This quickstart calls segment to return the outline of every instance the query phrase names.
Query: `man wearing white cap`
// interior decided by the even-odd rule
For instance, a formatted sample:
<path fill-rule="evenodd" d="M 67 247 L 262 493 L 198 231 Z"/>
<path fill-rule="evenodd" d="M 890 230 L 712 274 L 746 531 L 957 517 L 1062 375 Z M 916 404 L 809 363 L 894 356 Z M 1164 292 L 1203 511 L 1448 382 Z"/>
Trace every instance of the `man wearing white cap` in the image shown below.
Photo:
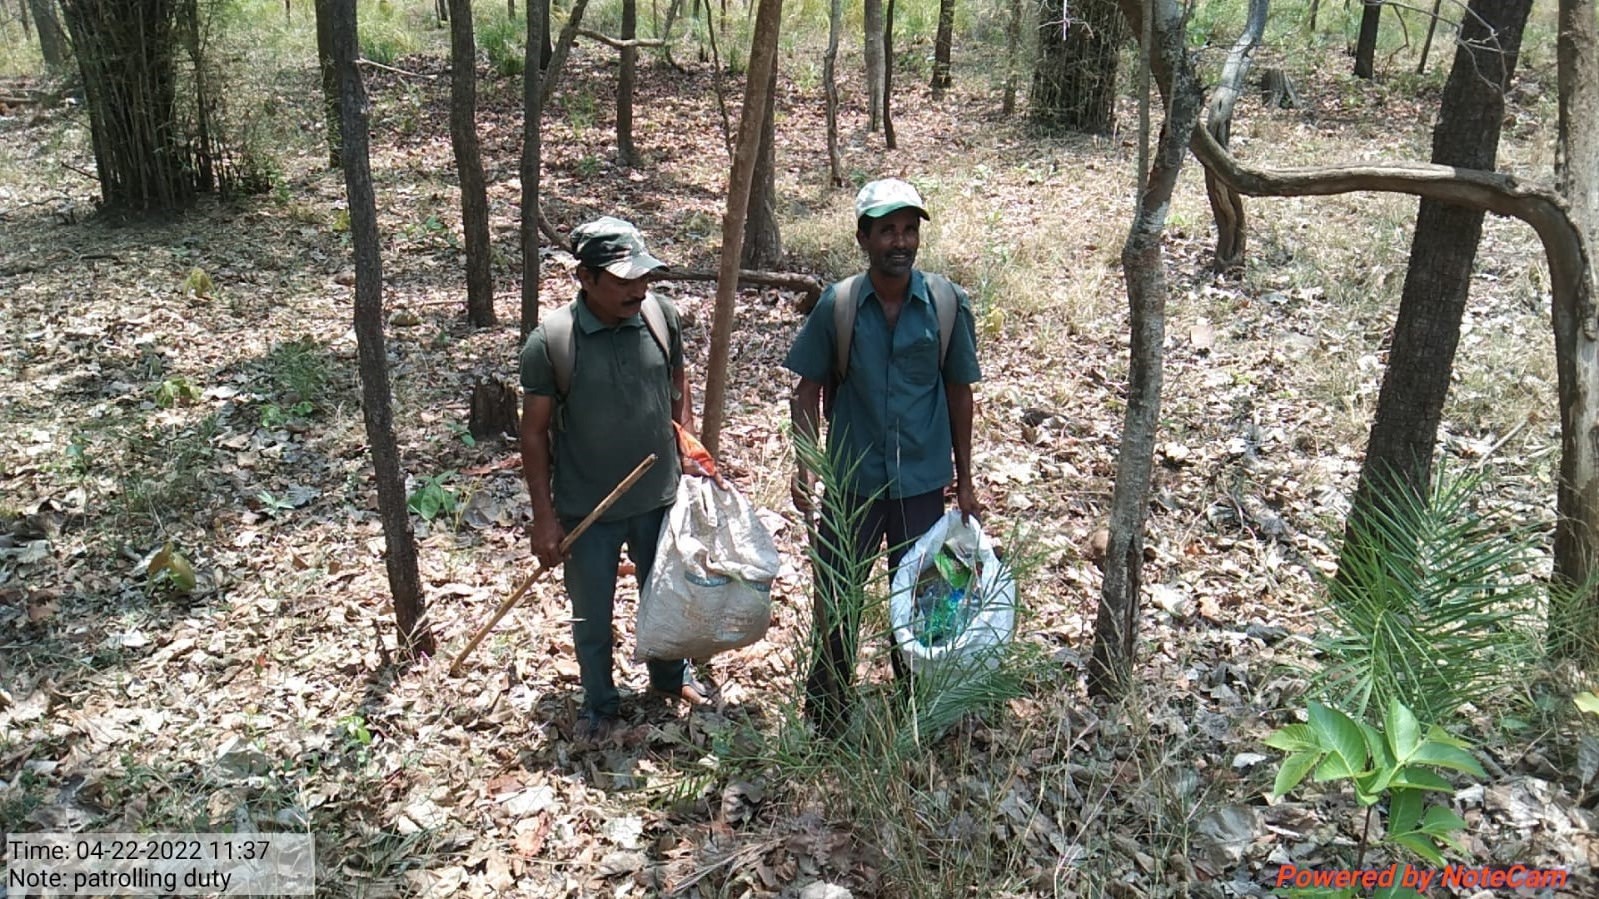
<path fill-rule="evenodd" d="M 981 512 L 971 477 L 972 384 L 980 379 L 973 316 L 967 294 L 943 278 L 915 269 L 921 222 L 929 217 L 919 193 L 904 180 L 884 179 L 865 184 L 856 198 L 857 241 L 869 260 L 867 273 L 827 288 L 799 332 L 784 364 L 799 377 L 790 405 L 796 438 L 816 440 L 824 390 L 832 384 L 826 450 L 850 511 L 842 520 L 858 522 L 849 534 L 834 533 L 840 525 L 824 515 L 818 532 L 814 626 L 816 656 L 806 686 L 806 713 L 823 735 L 838 736 L 847 727 L 855 665 L 862 584 L 848 583 L 847 545 L 857 560 L 872 557 L 887 539 L 891 570 L 912 543 L 944 513 L 945 491 L 953 482 L 958 509 L 967 517 Z M 814 476 L 802 460 L 793 478 L 792 495 L 796 507 L 808 515 L 815 509 Z M 854 303 L 854 313 L 837 309 L 839 303 Z"/>

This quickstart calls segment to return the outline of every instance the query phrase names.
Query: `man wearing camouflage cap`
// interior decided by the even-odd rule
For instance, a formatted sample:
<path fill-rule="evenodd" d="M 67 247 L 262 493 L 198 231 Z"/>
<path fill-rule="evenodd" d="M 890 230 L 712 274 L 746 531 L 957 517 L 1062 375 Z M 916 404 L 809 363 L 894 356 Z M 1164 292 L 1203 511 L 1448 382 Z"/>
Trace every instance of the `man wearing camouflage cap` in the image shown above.
<path fill-rule="evenodd" d="M 980 377 L 969 297 L 945 278 L 915 269 L 921 221 L 930 218 L 916 189 L 901 179 L 884 179 L 865 184 L 856 198 L 857 242 L 868 258 L 868 272 L 828 287 L 804 323 L 784 363 L 799 377 L 790 403 L 796 438 L 815 441 L 824 389 L 830 391 L 826 453 L 844 491 L 845 521 L 858 522 L 849 533 L 834 533 L 839 525 L 824 514 L 815 543 L 815 659 L 806 686 L 806 713 L 822 735 L 838 736 L 847 725 L 855 663 L 861 586 L 844 580 L 851 567 L 839 547 L 853 547 L 853 559 L 871 558 L 887 540 L 890 567 L 897 565 L 911 543 L 943 515 L 946 489 L 953 482 L 958 507 L 965 517 L 981 512 L 971 476 L 972 386 Z M 814 475 L 801 460 L 792 483 L 795 507 L 808 515 L 815 509 Z M 891 654 L 898 674 L 901 660 Z"/>
<path fill-rule="evenodd" d="M 520 356 L 520 376 L 525 395 L 520 437 L 524 474 L 533 507 L 531 534 L 534 553 L 546 567 L 563 562 L 559 547 L 567 533 L 651 452 L 659 461 L 571 546 L 565 560 L 565 582 L 573 610 L 574 645 L 584 696 L 578 735 L 602 739 L 618 720 L 620 697 L 614 681 L 612 620 L 619 554 L 625 543 L 640 585 L 648 579 L 663 517 L 675 497 L 681 465 L 673 421 L 690 426 L 691 413 L 679 316 L 671 301 L 647 292 L 648 281 L 665 265 L 647 251 L 640 233 L 630 222 L 604 216 L 572 231 L 580 291 L 570 305 L 548 313 L 528 338 Z M 647 661 L 652 691 L 698 704 L 707 694 L 683 659 Z"/>

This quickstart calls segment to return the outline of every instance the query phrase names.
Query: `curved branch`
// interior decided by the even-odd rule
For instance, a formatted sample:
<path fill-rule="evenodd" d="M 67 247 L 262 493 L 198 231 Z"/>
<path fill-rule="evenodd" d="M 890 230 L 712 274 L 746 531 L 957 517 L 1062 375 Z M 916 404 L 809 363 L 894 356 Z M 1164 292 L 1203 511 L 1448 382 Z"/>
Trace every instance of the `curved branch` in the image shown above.
<path fill-rule="evenodd" d="M 1230 52 L 1223 69 L 1219 83 L 1212 94 L 1205 113 L 1205 127 L 1221 146 L 1228 146 L 1233 111 L 1251 67 L 1254 52 L 1262 40 L 1270 0 L 1250 0 L 1248 18 L 1245 28 Z M 1246 240 L 1245 211 L 1241 196 L 1205 168 L 1206 189 L 1217 228 L 1217 240 L 1213 268 L 1218 271 L 1232 269 L 1243 264 Z"/>

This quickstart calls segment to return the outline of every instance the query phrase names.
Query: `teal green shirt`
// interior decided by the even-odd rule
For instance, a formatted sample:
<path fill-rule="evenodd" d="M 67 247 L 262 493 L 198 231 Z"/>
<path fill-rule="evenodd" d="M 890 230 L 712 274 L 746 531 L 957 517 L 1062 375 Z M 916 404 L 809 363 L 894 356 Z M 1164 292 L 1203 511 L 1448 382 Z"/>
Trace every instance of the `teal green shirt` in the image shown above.
<path fill-rule="evenodd" d="M 614 327 L 607 327 L 589 310 L 581 294 L 576 301 L 573 334 L 576 345 L 569 393 L 564 402 L 558 397 L 542 325 L 530 334 L 520 356 L 520 381 L 526 393 L 558 398 L 552 427 L 553 495 L 556 513 L 566 519 L 584 517 L 652 451 L 658 457 L 651 469 L 600 518 L 609 521 L 631 517 L 674 502 L 680 469 L 673 423 L 670 373 L 685 363 L 678 312 L 668 299 L 658 296 L 670 334 L 670 360 L 655 340 L 638 313 Z"/>
<path fill-rule="evenodd" d="M 953 446 L 945 383 L 972 384 L 981 378 L 976 352 L 975 326 L 968 295 L 957 287 L 958 306 L 954 328 L 941 370 L 939 362 L 940 344 L 936 310 L 920 271 L 912 271 L 908 298 L 891 333 L 869 278 L 860 293 L 851 344 L 847 377 L 834 392 L 827 432 L 828 453 L 852 493 L 866 497 L 880 492 L 891 498 L 914 496 L 948 486 L 953 480 Z M 834 366 L 836 284 L 826 289 L 796 338 L 783 364 L 802 378 L 829 383 Z"/>

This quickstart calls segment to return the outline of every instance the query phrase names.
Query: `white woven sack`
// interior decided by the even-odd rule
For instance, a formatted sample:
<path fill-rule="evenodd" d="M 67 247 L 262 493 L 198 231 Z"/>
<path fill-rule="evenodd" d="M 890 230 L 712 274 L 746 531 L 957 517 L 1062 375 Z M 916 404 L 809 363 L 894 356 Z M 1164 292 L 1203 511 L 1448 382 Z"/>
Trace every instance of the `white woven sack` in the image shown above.
<path fill-rule="evenodd" d="M 779 568 L 779 555 L 772 537 L 749 502 L 733 488 L 721 489 L 709 477 L 681 476 L 675 502 L 663 522 L 653 567 L 640 595 L 635 633 L 635 659 L 703 658 L 755 642 L 765 635 L 770 619 L 770 589 Z"/>
<path fill-rule="evenodd" d="M 928 673 L 936 669 L 957 679 L 962 671 L 998 668 L 1004 646 L 1011 638 L 1015 627 L 1016 587 L 1009 569 L 1000 562 L 989 539 L 975 520 L 967 525 L 958 510 L 947 511 L 905 554 L 894 574 L 889 605 L 894 641 L 912 673 Z M 923 570 L 933 566 L 936 553 L 947 543 L 958 557 L 978 560 L 979 606 L 964 628 L 951 639 L 934 646 L 924 645 L 917 639 L 914 626 L 916 583 Z"/>

